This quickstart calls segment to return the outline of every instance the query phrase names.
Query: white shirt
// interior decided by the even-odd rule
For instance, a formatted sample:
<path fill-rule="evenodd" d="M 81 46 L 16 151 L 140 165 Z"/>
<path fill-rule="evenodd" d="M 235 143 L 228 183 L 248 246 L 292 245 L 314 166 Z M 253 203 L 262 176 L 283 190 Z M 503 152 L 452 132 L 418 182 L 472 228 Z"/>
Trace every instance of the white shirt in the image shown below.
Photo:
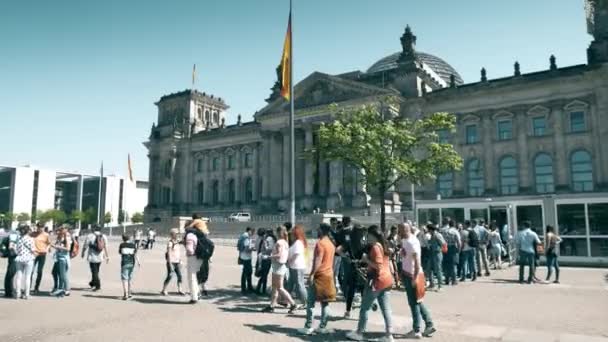
<path fill-rule="evenodd" d="M 419 240 L 412 234 L 408 239 L 402 239 L 402 248 L 404 256 L 402 259 L 402 270 L 410 275 L 414 274 L 414 254 L 415 252 L 419 268 L 418 272 L 420 273 L 422 272 L 421 263 L 421 248 Z"/>
<path fill-rule="evenodd" d="M 303 242 L 297 239 L 289 249 L 289 261 L 288 265 L 290 269 L 295 269 L 299 270 L 306 269 L 305 252 Z"/>
<path fill-rule="evenodd" d="M 102 263 L 105 254 L 103 250 L 100 252 L 90 247 L 94 244 L 96 244 L 97 236 L 102 234 L 99 231 L 94 233 L 90 233 L 87 237 L 84 247 L 87 251 L 87 259 L 89 263 Z M 108 241 L 105 235 L 102 235 L 104 240 L 104 244 L 107 248 Z"/>

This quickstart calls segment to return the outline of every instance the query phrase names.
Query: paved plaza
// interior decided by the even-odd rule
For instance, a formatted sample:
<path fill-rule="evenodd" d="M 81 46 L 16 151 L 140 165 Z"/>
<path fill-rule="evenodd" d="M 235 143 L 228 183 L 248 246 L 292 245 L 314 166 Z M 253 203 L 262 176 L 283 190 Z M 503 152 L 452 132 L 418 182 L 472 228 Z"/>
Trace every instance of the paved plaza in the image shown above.
<path fill-rule="evenodd" d="M 304 310 L 290 316 L 282 309 L 270 315 L 258 312 L 269 302 L 266 298 L 242 297 L 239 290 L 240 273 L 235 248 L 231 246 L 218 246 L 213 260 L 210 281 L 210 298 L 195 305 L 187 304 L 187 298 L 174 295 L 162 298 L 159 293 L 165 274 L 164 243 L 160 241 L 153 251 L 142 250 L 140 254 L 142 267 L 136 271 L 134 289 L 135 295 L 132 301 L 123 302 L 119 275 L 120 261 L 117 251 L 118 244 L 113 240 L 108 248 L 112 251 L 110 263 L 101 267 L 102 291 L 94 293 L 86 289 L 89 278 L 88 265 L 83 259 L 73 259 L 70 273 L 71 279 L 72 295 L 63 299 L 54 298 L 45 293 L 26 300 L 0 299 L 0 341 L 88 341 L 268 341 L 345 341 L 345 332 L 355 328 L 358 310 L 350 320 L 342 319 L 344 302 L 331 304 L 332 320 L 329 325 L 336 330 L 333 335 L 302 337 L 295 332 L 304 325 Z M 432 341 L 513 341 L 608 342 L 608 289 L 605 277 L 608 271 L 595 269 L 563 268 L 560 285 L 521 285 L 515 282 L 517 272 L 513 269 L 496 271 L 489 277 L 447 288 L 442 293 L 429 293 L 426 300 L 438 329 Z M 396 337 L 403 340 L 403 335 L 411 329 L 411 321 L 404 291 L 392 291 L 391 298 Z M 384 328 L 381 313 L 370 313 L 369 331 L 372 337 L 380 337 Z M 50 272 L 51 264 L 47 262 L 42 288 L 46 292 L 53 286 Z M 7 260 L 1 259 L 0 264 L 2 282 Z M 546 270 L 541 268 L 538 275 L 544 277 Z"/>

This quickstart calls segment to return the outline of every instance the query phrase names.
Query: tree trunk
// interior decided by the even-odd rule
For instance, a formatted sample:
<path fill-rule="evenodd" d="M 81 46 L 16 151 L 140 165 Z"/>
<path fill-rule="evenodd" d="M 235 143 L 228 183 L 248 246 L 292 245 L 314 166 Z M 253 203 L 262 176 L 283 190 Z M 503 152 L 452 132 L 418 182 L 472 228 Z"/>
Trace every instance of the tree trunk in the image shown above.
<path fill-rule="evenodd" d="M 384 196 L 386 192 L 386 187 L 383 183 L 382 185 L 380 185 L 378 191 L 379 189 L 380 209 L 380 227 L 381 231 L 385 231 L 386 227 L 386 218 L 385 205 L 385 201 Z"/>

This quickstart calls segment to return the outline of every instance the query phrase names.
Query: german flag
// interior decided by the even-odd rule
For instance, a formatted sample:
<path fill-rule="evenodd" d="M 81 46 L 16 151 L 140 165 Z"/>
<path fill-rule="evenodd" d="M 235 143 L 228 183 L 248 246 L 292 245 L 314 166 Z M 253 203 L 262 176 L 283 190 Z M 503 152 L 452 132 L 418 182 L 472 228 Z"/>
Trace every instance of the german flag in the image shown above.
<path fill-rule="evenodd" d="M 129 179 L 131 182 L 135 182 L 134 181 L 132 166 L 131 160 L 130 158 L 130 154 L 128 154 L 128 173 Z"/>
<path fill-rule="evenodd" d="M 288 24 L 281 61 L 280 67 L 281 69 L 281 86 L 280 95 L 286 99 L 286 100 L 290 100 L 291 94 L 291 75 L 292 51 L 291 46 L 292 42 L 291 19 L 291 12 L 290 10 Z"/>

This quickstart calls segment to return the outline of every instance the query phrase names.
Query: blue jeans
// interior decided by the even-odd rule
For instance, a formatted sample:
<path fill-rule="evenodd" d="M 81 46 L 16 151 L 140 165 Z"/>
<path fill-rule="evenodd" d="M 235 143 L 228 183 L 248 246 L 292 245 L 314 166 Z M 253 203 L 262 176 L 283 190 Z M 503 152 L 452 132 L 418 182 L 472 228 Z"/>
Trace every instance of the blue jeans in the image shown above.
<path fill-rule="evenodd" d="M 469 250 L 460 252 L 463 254 L 463 269 L 462 273 L 461 280 L 465 279 L 467 275 L 470 275 L 472 279 L 476 279 L 475 253 L 476 251 L 475 249 L 471 249 Z"/>
<path fill-rule="evenodd" d="M 458 247 L 454 245 L 448 245 L 448 252 L 443 259 L 443 264 L 446 265 L 444 275 L 446 285 L 450 283 L 455 284 L 457 280 L 456 273 L 456 264 L 459 264 L 458 260 L 459 256 Z"/>
<path fill-rule="evenodd" d="M 69 279 L 68 274 L 68 260 L 62 259 L 58 259 L 57 262 L 59 278 L 57 290 L 70 291 Z"/>
<path fill-rule="evenodd" d="M 369 310 L 376 299 L 377 299 L 384 319 L 386 332 L 388 334 L 392 334 L 392 314 L 390 302 L 390 288 L 378 291 L 373 291 L 370 286 L 366 286 L 363 295 L 360 309 L 358 326 L 357 331 L 361 333 L 365 333 L 368 320 Z"/>
<path fill-rule="evenodd" d="M 287 289 L 290 294 L 294 291 L 296 292 L 299 299 L 305 304 L 307 303 L 307 296 L 304 278 L 305 269 L 293 269 L 289 268 L 289 279 Z"/>
<path fill-rule="evenodd" d="M 555 281 L 559 281 L 560 268 L 559 267 L 558 258 L 557 254 L 553 253 L 548 253 L 547 256 L 547 268 L 548 268 L 546 280 L 550 280 L 552 273 L 552 268 L 555 268 L 556 277 Z"/>
<path fill-rule="evenodd" d="M 533 279 L 535 272 L 535 257 L 534 253 L 530 253 L 520 250 L 519 251 L 519 281 L 522 282 L 524 281 L 524 270 L 525 266 L 529 267 L 528 279 L 527 281 L 531 283 Z"/>
<path fill-rule="evenodd" d="M 429 272 L 427 273 L 430 287 L 434 287 L 434 276 L 438 277 L 437 278 L 437 284 L 440 289 L 442 285 L 442 262 L 443 256 L 440 250 L 439 252 L 431 252 L 430 259 L 430 263 Z M 454 272 L 454 267 L 452 263 L 451 268 L 452 272 Z"/>
<path fill-rule="evenodd" d="M 312 328 L 313 318 L 313 311 L 315 306 L 316 298 L 316 291 L 313 283 L 308 289 L 307 298 L 306 319 L 305 328 Z M 321 312 L 321 318 L 319 328 L 326 328 L 329 318 L 329 302 L 321 302 L 322 309 Z"/>
<path fill-rule="evenodd" d="M 412 278 L 404 274 L 403 281 L 404 285 L 408 302 L 410 308 L 413 321 L 413 331 L 420 332 L 420 317 L 424 320 L 426 328 L 434 327 L 430 313 L 424 304 L 416 299 L 416 290 L 412 284 Z"/>

